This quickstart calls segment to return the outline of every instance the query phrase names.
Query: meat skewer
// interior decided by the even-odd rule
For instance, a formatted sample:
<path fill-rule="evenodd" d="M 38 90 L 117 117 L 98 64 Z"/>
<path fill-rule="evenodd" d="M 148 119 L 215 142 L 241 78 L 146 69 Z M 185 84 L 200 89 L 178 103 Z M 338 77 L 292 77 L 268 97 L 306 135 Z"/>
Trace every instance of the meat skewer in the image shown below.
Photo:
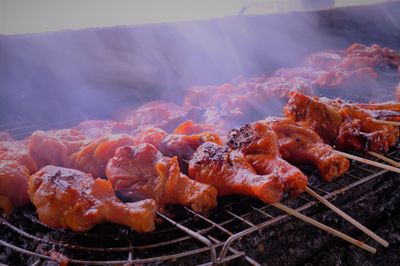
<path fill-rule="evenodd" d="M 288 119 L 269 117 L 262 121 L 254 122 L 242 127 L 237 130 L 232 130 L 228 135 L 228 145 L 234 148 L 242 148 L 248 156 L 252 153 L 258 153 L 256 160 L 248 157 L 250 162 L 252 162 L 257 172 L 263 171 L 263 167 L 258 165 L 267 163 L 259 157 L 268 154 L 268 149 L 274 149 L 274 143 L 278 144 L 284 159 L 297 163 L 305 163 L 314 162 L 320 169 L 323 176 L 326 181 L 331 182 L 333 177 L 338 177 L 348 170 L 349 166 L 349 161 L 344 157 L 336 154 L 332 147 L 322 143 L 322 139 L 312 130 L 296 124 Z M 371 237 L 376 240 L 382 245 L 387 246 L 387 242 L 365 227 L 320 196 L 309 187 L 305 187 L 304 190 L 321 202 L 340 216 Z M 277 139 L 273 139 L 272 131 L 276 133 Z M 334 171 L 330 170 L 334 166 Z M 277 173 L 278 175 L 283 173 Z"/>
<path fill-rule="evenodd" d="M 32 202 L 35 206 L 40 220 L 44 223 L 52 227 L 61 228 L 70 228 L 75 231 L 84 231 L 88 230 L 97 224 L 102 223 L 107 221 L 128 226 L 139 232 L 149 232 L 155 229 L 154 219 L 155 215 L 155 203 L 151 198 L 133 203 L 122 203 L 116 196 L 109 181 L 105 180 L 99 178 L 95 179 L 90 175 L 77 170 L 53 166 L 46 166 L 37 172 L 29 178 L 28 194 Z"/>
<path fill-rule="evenodd" d="M 245 194 L 243 189 L 236 191 L 225 191 L 226 183 L 240 182 L 241 186 L 247 185 L 252 187 L 256 184 L 250 179 L 243 179 L 236 176 L 228 175 L 221 182 L 214 179 L 220 175 L 208 172 L 205 166 L 213 170 L 218 169 L 228 170 L 243 173 L 243 171 L 238 168 L 232 170 L 232 163 L 226 165 L 214 163 L 213 157 L 221 158 L 225 152 L 231 156 L 235 151 L 243 159 L 248 161 L 241 166 L 247 165 L 247 169 L 253 167 L 257 174 L 274 174 L 281 177 L 282 187 L 283 191 L 291 192 L 292 196 L 296 196 L 303 191 L 307 191 L 311 195 L 345 219 L 383 245 L 387 247 L 387 242 L 359 223 L 329 202 L 321 197 L 307 186 L 307 177 L 298 174 L 299 170 L 296 168 L 287 164 L 282 165 L 279 157 L 278 144 L 282 145 L 272 129 L 268 125 L 275 122 L 280 124 L 280 130 L 283 130 L 284 124 L 290 128 L 286 130 L 288 138 L 292 137 L 298 139 L 304 135 L 300 135 L 298 130 L 293 130 L 293 123 L 286 119 L 270 118 L 265 121 L 254 122 L 237 129 L 235 129 L 228 133 L 227 142 L 228 147 L 216 149 L 217 144 L 207 143 L 201 146 L 195 153 L 189 165 L 189 175 L 193 178 L 198 178 L 199 181 L 213 184 L 219 191 L 223 190 L 223 193 L 238 193 L 257 197 L 268 203 L 273 204 L 281 199 L 278 197 L 274 198 L 274 201 L 267 201 L 268 197 L 256 193 L 252 194 Z M 333 165 L 338 158 L 348 164 L 342 169 L 347 172 L 349 161 L 343 157 L 336 155 L 333 149 L 324 143 L 320 148 L 325 152 L 333 153 L 328 156 L 334 156 Z M 270 189 L 261 192 L 262 194 L 271 193 Z M 310 132 L 305 136 L 310 138 Z M 297 153 L 296 156 L 305 156 Z M 275 125 L 275 131 L 279 128 Z M 198 169 L 204 169 L 203 173 Z M 315 150 L 316 146 L 310 147 Z M 279 170 L 272 171 L 271 168 Z M 313 136 L 315 140 L 316 132 Z M 272 168 L 267 166 L 272 164 Z M 287 138 L 284 142 L 288 142 Z M 318 142 L 322 143 L 322 139 Z M 295 131 L 297 135 L 293 134 Z"/>
<path fill-rule="evenodd" d="M 117 149 L 114 156 L 109 161 L 106 168 L 106 176 L 111 182 L 115 191 L 120 193 L 124 197 L 133 200 L 154 199 L 160 209 L 169 204 L 178 204 L 191 207 L 196 212 L 204 212 L 218 205 L 216 201 L 217 191 L 213 186 L 197 182 L 182 174 L 178 164 L 177 157 L 169 158 L 162 155 L 152 144 L 145 143 L 137 146 L 123 146 Z"/>

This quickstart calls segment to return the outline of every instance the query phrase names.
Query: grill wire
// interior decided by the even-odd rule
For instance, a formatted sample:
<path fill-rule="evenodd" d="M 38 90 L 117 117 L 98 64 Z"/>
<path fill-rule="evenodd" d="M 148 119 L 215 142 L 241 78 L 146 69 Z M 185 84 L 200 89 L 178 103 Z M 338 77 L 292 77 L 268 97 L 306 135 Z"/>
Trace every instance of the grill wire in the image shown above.
<path fill-rule="evenodd" d="M 148 264 L 164 262 L 170 262 L 195 256 L 199 260 L 199 264 L 208 265 L 228 262 L 241 258 L 251 265 L 261 265 L 257 261 L 249 257 L 234 245 L 241 239 L 287 219 L 288 215 L 267 204 L 253 198 L 232 196 L 219 199 L 218 207 L 205 214 L 199 214 L 186 207 L 178 206 L 171 206 L 165 214 L 158 213 L 158 224 L 155 232 L 144 234 L 139 234 L 125 227 L 108 224 L 99 225 L 87 232 L 79 233 L 66 230 L 51 228 L 41 223 L 38 219 L 33 206 L 17 210 L 9 217 L 0 214 L 0 244 L 6 252 L 13 252 L 18 256 L 27 257 L 30 265 L 40 265 L 45 262 L 54 260 L 49 252 L 55 251 L 68 257 L 71 264 L 82 265 Z M 327 199 L 332 199 L 361 185 L 370 182 L 374 179 L 383 178 L 387 171 L 358 162 L 352 161 L 350 170 L 344 176 L 332 183 L 323 182 L 319 176 L 318 171 L 308 168 L 300 168 L 309 178 L 309 187 Z M 16 118 L 15 122 L 7 124 L 0 125 L 0 131 L 7 131 L 17 138 L 27 137 L 33 130 L 66 127 L 87 118 L 83 117 L 73 117 L 59 122 L 39 125 Z M 311 196 L 304 194 L 294 199 L 285 198 L 281 202 L 299 211 L 313 210 L 318 203 Z M 387 84 L 386 89 L 378 88 L 374 90 L 381 97 L 365 96 L 361 99 L 353 99 L 367 102 L 371 100 L 383 100 L 393 99 L 393 89 L 388 93 L 387 88 L 393 88 L 398 80 L 397 76 L 390 78 L 386 77 Z M 387 157 L 400 162 L 400 151 L 397 149 L 386 154 Z M 375 161 L 382 161 L 365 153 L 352 153 L 355 155 Z M 105 120 L 115 110 L 108 110 L 97 116 Z M 121 105 L 129 106 L 130 102 Z M 97 258 L 92 260 L 87 258 Z"/>

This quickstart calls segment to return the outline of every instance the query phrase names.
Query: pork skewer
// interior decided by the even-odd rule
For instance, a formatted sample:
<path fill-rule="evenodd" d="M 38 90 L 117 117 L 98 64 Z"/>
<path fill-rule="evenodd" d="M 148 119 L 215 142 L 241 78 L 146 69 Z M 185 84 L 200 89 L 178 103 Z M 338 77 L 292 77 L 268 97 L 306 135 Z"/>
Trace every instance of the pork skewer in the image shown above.
<path fill-rule="evenodd" d="M 279 151 L 278 142 L 279 138 L 268 125 L 268 121 L 279 123 L 282 134 L 284 123 L 289 126 L 288 132 L 296 135 L 298 141 L 302 136 L 297 128 L 293 128 L 293 124 L 284 119 L 275 118 L 265 121 L 254 122 L 229 132 L 227 145 L 223 147 L 214 143 L 205 143 L 197 149 L 189 163 L 189 175 L 198 181 L 214 185 L 221 195 L 228 194 L 242 194 L 259 198 L 267 203 L 274 204 L 279 201 L 282 195 L 279 191 L 278 182 L 281 181 L 281 191 L 285 191 L 294 196 L 306 191 L 316 198 L 320 200 L 307 185 L 307 178 L 295 167 L 287 163 L 282 165 Z M 378 239 L 382 245 L 387 246 L 387 242 L 366 228 L 349 216 L 330 203 L 323 199 L 322 203 L 374 239 Z M 322 155 L 315 150 L 321 148 L 325 155 L 331 158 L 334 151 L 329 145 L 323 144 L 318 147 L 312 145 L 312 152 Z M 337 164 L 337 158 L 331 161 L 331 164 Z M 303 148 L 308 139 L 301 142 Z M 306 137 L 310 137 L 310 132 L 307 132 Z M 259 189 L 261 183 L 264 189 Z M 277 123 L 274 129 L 278 129 Z M 341 159 L 348 162 L 347 159 L 343 158 Z"/>
<path fill-rule="evenodd" d="M 251 123 L 240 128 L 232 130 L 228 135 L 228 145 L 235 149 L 241 149 L 255 168 L 257 172 L 263 171 L 263 167 L 258 166 L 260 162 L 265 163 L 265 161 L 259 158 L 264 156 L 267 160 L 271 160 L 269 153 L 278 146 L 283 158 L 292 163 L 306 163 L 318 167 L 325 181 L 330 182 L 334 179 L 344 174 L 349 168 L 349 161 L 344 157 L 336 154 L 333 148 L 328 145 L 323 143 L 322 139 L 310 128 L 296 124 L 288 119 L 273 117 L 268 117 L 265 120 Z M 304 190 L 333 211 L 385 247 L 389 244 L 370 230 L 365 227 L 348 215 L 306 186 Z M 256 160 L 252 159 L 255 155 Z"/>

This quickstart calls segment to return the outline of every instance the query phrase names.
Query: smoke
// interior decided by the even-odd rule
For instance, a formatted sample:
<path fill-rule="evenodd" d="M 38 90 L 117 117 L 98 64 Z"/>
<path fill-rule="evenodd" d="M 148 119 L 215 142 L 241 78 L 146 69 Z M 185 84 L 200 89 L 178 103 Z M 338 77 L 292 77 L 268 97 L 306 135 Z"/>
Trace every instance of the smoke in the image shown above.
<path fill-rule="evenodd" d="M 221 19 L 165 24 L 103 28 L 10 36 L 0 36 L 0 123 L 13 122 L 17 119 L 23 121 L 30 121 L 41 126 L 53 125 L 65 126 L 83 119 L 105 117 L 112 111 L 129 106 L 137 106 L 149 100 L 162 99 L 169 101 L 181 102 L 185 89 L 195 84 L 221 84 L 230 81 L 238 76 L 252 77 L 271 72 L 278 67 L 288 67 L 300 64 L 302 57 L 308 53 L 331 48 L 343 48 L 354 42 L 359 42 L 367 44 L 378 43 L 384 46 L 399 48 L 399 29 L 400 5 L 396 3 L 389 3 L 370 7 L 338 9 L 331 11 L 303 12 L 269 15 L 234 16 Z"/>

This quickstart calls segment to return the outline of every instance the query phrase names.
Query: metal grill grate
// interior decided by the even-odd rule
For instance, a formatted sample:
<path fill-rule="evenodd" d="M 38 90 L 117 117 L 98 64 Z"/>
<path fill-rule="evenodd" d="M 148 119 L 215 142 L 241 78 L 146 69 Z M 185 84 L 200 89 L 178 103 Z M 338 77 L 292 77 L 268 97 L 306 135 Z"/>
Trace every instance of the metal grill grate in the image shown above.
<path fill-rule="evenodd" d="M 32 207 L 18 211 L 10 217 L 0 217 L 1 233 L 0 245 L 12 250 L 19 254 L 29 256 L 33 264 L 39 264 L 44 260 L 53 260 L 48 251 L 54 250 L 67 256 L 72 264 L 103 265 L 123 264 L 127 263 L 134 264 L 173 261 L 194 256 L 198 257 L 198 263 L 210 264 L 227 262 L 242 257 L 251 265 L 259 265 L 256 261 L 249 257 L 242 251 L 235 249 L 235 242 L 241 238 L 264 229 L 289 217 L 273 207 L 253 198 L 245 197 L 227 197 L 221 199 L 217 208 L 203 215 L 197 213 L 187 208 L 178 206 L 172 207 L 167 215 L 159 214 L 160 222 L 155 232 L 148 234 L 138 234 L 126 228 L 115 225 L 106 224 L 97 226 L 88 232 L 78 233 L 50 228 L 40 223 Z M 337 196 L 362 184 L 383 176 L 386 171 L 375 167 L 356 162 L 352 162 L 351 170 L 336 182 L 327 184 L 319 179 L 316 172 L 304 170 L 310 177 L 310 187 L 327 199 Z M 318 203 L 305 194 L 295 199 L 284 199 L 283 203 L 301 212 L 314 207 Z M 387 156 L 400 162 L 400 151 L 393 151 Z M 362 154 L 369 159 L 376 160 L 375 158 Z M 86 258 L 97 258 L 92 260 Z"/>

